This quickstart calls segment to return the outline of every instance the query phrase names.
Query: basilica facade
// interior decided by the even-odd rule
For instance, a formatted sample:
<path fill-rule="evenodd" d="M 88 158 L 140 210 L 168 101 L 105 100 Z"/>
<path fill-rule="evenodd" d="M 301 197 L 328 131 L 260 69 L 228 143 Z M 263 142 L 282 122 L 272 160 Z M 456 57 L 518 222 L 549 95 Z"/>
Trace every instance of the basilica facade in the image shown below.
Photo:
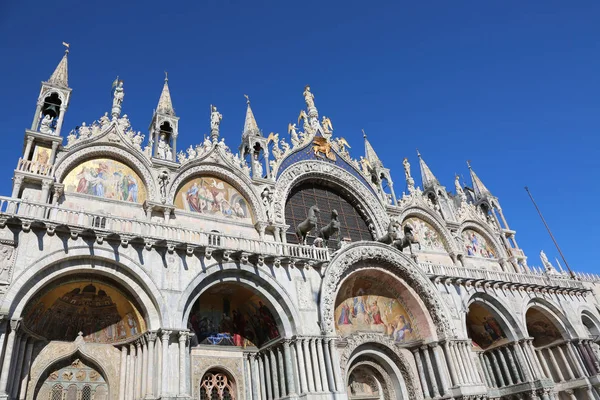
<path fill-rule="evenodd" d="M 132 127 L 126 114 L 125 85 L 117 79 L 113 85 L 113 101 L 97 120 L 68 130 L 62 125 L 70 102 L 68 50 L 48 80 L 42 83 L 31 127 L 25 130 L 23 152 L 17 162 L 10 196 L 0 197 L 0 398 L 26 400 L 257 399 L 600 399 L 600 290 L 600 276 L 567 271 L 541 253 L 541 269 L 521 251 L 498 200 L 471 168 L 468 186 L 456 176 L 454 188 L 446 190 L 418 153 L 420 176 L 416 183 L 409 160 L 404 158 L 402 193 L 395 189 L 390 173 L 365 135 L 364 143 L 349 143 L 335 132 L 332 121 L 319 113 L 311 87 L 305 87 L 300 116 L 283 135 L 262 133 L 248 99 L 239 149 L 232 152 L 220 134 L 222 114 L 212 105 L 203 141 L 184 150 L 176 148 L 180 132 L 166 78 L 146 135 Z"/>

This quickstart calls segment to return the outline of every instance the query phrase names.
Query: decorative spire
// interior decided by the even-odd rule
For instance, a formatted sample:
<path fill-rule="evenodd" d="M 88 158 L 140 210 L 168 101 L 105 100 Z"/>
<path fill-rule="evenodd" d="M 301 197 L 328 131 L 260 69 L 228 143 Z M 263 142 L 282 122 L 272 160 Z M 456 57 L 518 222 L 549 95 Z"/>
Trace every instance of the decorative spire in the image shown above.
<path fill-rule="evenodd" d="M 430 169 L 423 159 L 420 153 L 417 148 L 417 154 L 419 158 L 420 167 L 423 187 L 425 190 L 431 188 L 435 186 L 441 186 L 437 178 L 435 177 Z"/>
<path fill-rule="evenodd" d="M 250 136 L 262 136 L 262 134 L 258 127 L 257 123 L 250 105 L 250 101 L 248 95 L 244 94 L 247 104 L 247 108 L 245 120 L 243 133 L 243 137 Z"/>
<path fill-rule="evenodd" d="M 55 85 L 68 88 L 68 61 L 67 57 L 69 50 L 70 44 L 63 42 L 63 45 L 66 47 L 65 52 L 61 60 L 49 79 L 47 82 Z"/>
<path fill-rule="evenodd" d="M 372 167 L 377 168 L 382 168 L 383 164 L 370 144 L 367 138 L 367 136 L 364 130 L 365 129 L 362 129 L 365 145 L 365 157 Z"/>
<path fill-rule="evenodd" d="M 470 164 L 470 161 L 468 159 L 467 164 L 469 169 L 473 187 L 473 189 L 478 200 L 488 195 L 491 196 L 491 193 L 476 174 L 472 168 Z"/>
<path fill-rule="evenodd" d="M 163 89 L 158 102 L 157 111 L 159 113 L 175 116 L 175 112 L 173 107 L 168 84 L 168 75 L 165 70 L 165 79 Z"/>

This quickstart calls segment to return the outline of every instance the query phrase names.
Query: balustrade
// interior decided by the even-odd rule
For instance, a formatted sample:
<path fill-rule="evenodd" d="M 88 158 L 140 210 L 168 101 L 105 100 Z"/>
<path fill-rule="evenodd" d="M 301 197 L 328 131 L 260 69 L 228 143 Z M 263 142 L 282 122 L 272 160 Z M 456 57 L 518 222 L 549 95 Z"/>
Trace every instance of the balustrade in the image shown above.
<path fill-rule="evenodd" d="M 54 166 L 46 163 L 42 163 L 31 160 L 27 160 L 19 158 L 17 166 L 17 170 L 23 172 L 45 176 L 53 176 L 54 170 Z"/>

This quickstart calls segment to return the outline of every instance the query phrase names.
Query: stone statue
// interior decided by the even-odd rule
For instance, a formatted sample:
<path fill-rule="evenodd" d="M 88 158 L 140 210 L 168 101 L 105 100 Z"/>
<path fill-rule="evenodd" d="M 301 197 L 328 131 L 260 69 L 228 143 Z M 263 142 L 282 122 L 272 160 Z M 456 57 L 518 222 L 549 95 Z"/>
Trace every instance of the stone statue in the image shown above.
<path fill-rule="evenodd" d="M 196 158 L 197 154 L 195 150 L 193 148 L 191 144 L 187 150 L 187 155 L 188 159 L 192 160 L 192 159 Z"/>
<path fill-rule="evenodd" d="M 369 161 L 364 157 L 362 156 L 360 156 L 360 160 L 359 162 L 362 170 L 364 174 L 369 175 L 372 168 Z"/>
<path fill-rule="evenodd" d="M 170 145 L 166 142 L 166 136 L 163 132 L 159 138 L 159 140 L 157 146 L 157 158 L 171 161 L 172 159 L 172 153 Z"/>
<path fill-rule="evenodd" d="M 318 219 L 318 215 L 320 211 L 317 205 L 312 205 L 309 210 L 307 218 L 296 227 L 296 233 L 298 240 L 301 244 L 306 245 L 306 241 L 308 233 L 310 233 L 315 227 L 317 223 Z"/>
<path fill-rule="evenodd" d="M 54 129 L 52 129 L 53 118 L 48 114 L 44 115 L 40 122 L 39 132 L 41 133 L 54 135 Z"/>
<path fill-rule="evenodd" d="M 132 140 L 132 142 L 137 149 L 140 150 L 141 150 L 141 145 L 145 137 L 139 130 L 135 135 Z"/>
<path fill-rule="evenodd" d="M 407 180 L 412 179 L 411 174 L 410 168 L 410 164 L 408 160 L 408 158 L 404 158 L 403 163 L 404 168 L 405 176 Z"/>
<path fill-rule="evenodd" d="M 296 146 L 299 142 L 298 137 L 296 125 L 295 123 L 289 123 L 288 126 L 288 134 L 290 134 L 292 142 L 292 146 Z"/>
<path fill-rule="evenodd" d="M 91 134 L 91 130 L 90 129 L 86 124 L 85 122 L 82 122 L 82 124 L 79 128 L 79 137 L 83 139 L 84 139 L 88 138 Z"/>
<path fill-rule="evenodd" d="M 325 134 L 331 134 L 333 131 L 333 129 L 331 121 L 328 117 L 324 116 L 323 115 L 322 122 L 322 126 Z"/>
<path fill-rule="evenodd" d="M 309 85 L 306 85 L 303 94 L 308 109 L 313 108 L 315 108 L 314 99 L 314 95 L 311 93 Z"/>
<path fill-rule="evenodd" d="M 542 249 L 540 252 L 540 258 L 544 267 L 546 272 L 551 274 L 555 274 L 557 272 L 553 265 L 550 263 L 544 251 Z"/>
<path fill-rule="evenodd" d="M 177 161 L 181 164 L 183 164 L 187 159 L 185 153 L 182 151 L 180 151 L 177 155 Z"/>
<path fill-rule="evenodd" d="M 105 127 L 106 125 L 110 123 L 110 120 L 108 116 L 108 112 L 104 112 L 106 113 L 99 119 L 101 127 Z"/>
<path fill-rule="evenodd" d="M 290 145 L 284 140 L 286 139 L 281 139 L 280 143 L 283 153 L 284 154 L 288 152 L 290 148 Z"/>
<path fill-rule="evenodd" d="M 329 224 L 319 230 L 318 237 L 323 239 L 326 247 L 329 239 L 329 238 L 334 236 L 338 234 L 340 229 L 340 223 L 337 210 L 333 209 L 331 215 L 331 219 Z"/>
<path fill-rule="evenodd" d="M 268 188 L 270 187 L 265 187 L 261 194 L 261 197 L 268 221 L 272 221 L 273 219 L 273 192 Z"/>
<path fill-rule="evenodd" d="M 216 106 L 211 105 L 211 131 L 216 131 L 218 132 L 221 120 L 222 120 L 222 114 L 219 113 Z"/>
<path fill-rule="evenodd" d="M 455 175 L 455 187 L 456 193 L 458 196 L 461 202 L 466 202 L 467 200 L 466 194 L 465 193 L 460 183 L 459 176 L 457 175 Z"/>
<path fill-rule="evenodd" d="M 120 79 L 116 85 L 113 96 L 113 102 L 112 109 L 111 113 L 113 117 L 117 117 L 120 115 L 124 94 L 123 81 L 121 80 Z"/>
<path fill-rule="evenodd" d="M 262 177 L 263 175 L 263 167 L 261 163 L 257 158 L 253 157 L 254 173 L 254 177 Z"/>
<path fill-rule="evenodd" d="M 341 153 L 346 156 L 349 156 L 349 154 L 346 148 L 351 148 L 351 147 L 348 143 L 345 138 L 341 137 L 342 138 L 336 138 L 335 141 L 337 145 L 340 152 Z"/>
<path fill-rule="evenodd" d="M 170 179 L 169 178 L 169 174 L 166 170 L 162 170 L 164 171 L 161 171 L 158 177 L 161 196 L 164 202 L 165 201 L 167 194 L 167 187 L 169 183 Z"/>

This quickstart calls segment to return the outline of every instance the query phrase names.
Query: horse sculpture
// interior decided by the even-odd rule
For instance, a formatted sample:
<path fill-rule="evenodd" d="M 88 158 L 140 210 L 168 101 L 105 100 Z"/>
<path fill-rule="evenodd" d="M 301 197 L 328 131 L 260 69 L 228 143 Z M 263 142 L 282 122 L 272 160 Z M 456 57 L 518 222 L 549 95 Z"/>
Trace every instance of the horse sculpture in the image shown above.
<path fill-rule="evenodd" d="M 339 233 L 340 227 L 340 223 L 337 210 L 333 209 L 331 215 L 331 220 L 329 224 L 319 230 L 318 237 L 323 239 L 326 247 L 329 239 L 329 238 Z"/>
<path fill-rule="evenodd" d="M 421 250 L 421 246 L 419 241 L 415 239 L 413 233 L 413 229 L 409 225 L 405 225 L 404 230 L 404 237 L 401 239 L 395 240 L 390 244 L 402 252 L 405 247 L 409 247 L 411 255 L 413 254 L 412 248 L 411 244 L 419 244 L 419 250 Z"/>
<path fill-rule="evenodd" d="M 306 245 L 307 236 L 315 227 L 317 223 L 318 214 L 320 211 L 316 204 L 310 207 L 308 213 L 308 217 L 296 227 L 296 234 L 298 239 L 301 244 Z"/>
<path fill-rule="evenodd" d="M 394 241 L 400 239 L 399 232 L 399 230 L 401 226 L 399 222 L 394 219 L 391 219 L 389 224 L 388 226 L 387 233 L 378 239 L 377 240 L 378 242 L 391 245 Z"/>

